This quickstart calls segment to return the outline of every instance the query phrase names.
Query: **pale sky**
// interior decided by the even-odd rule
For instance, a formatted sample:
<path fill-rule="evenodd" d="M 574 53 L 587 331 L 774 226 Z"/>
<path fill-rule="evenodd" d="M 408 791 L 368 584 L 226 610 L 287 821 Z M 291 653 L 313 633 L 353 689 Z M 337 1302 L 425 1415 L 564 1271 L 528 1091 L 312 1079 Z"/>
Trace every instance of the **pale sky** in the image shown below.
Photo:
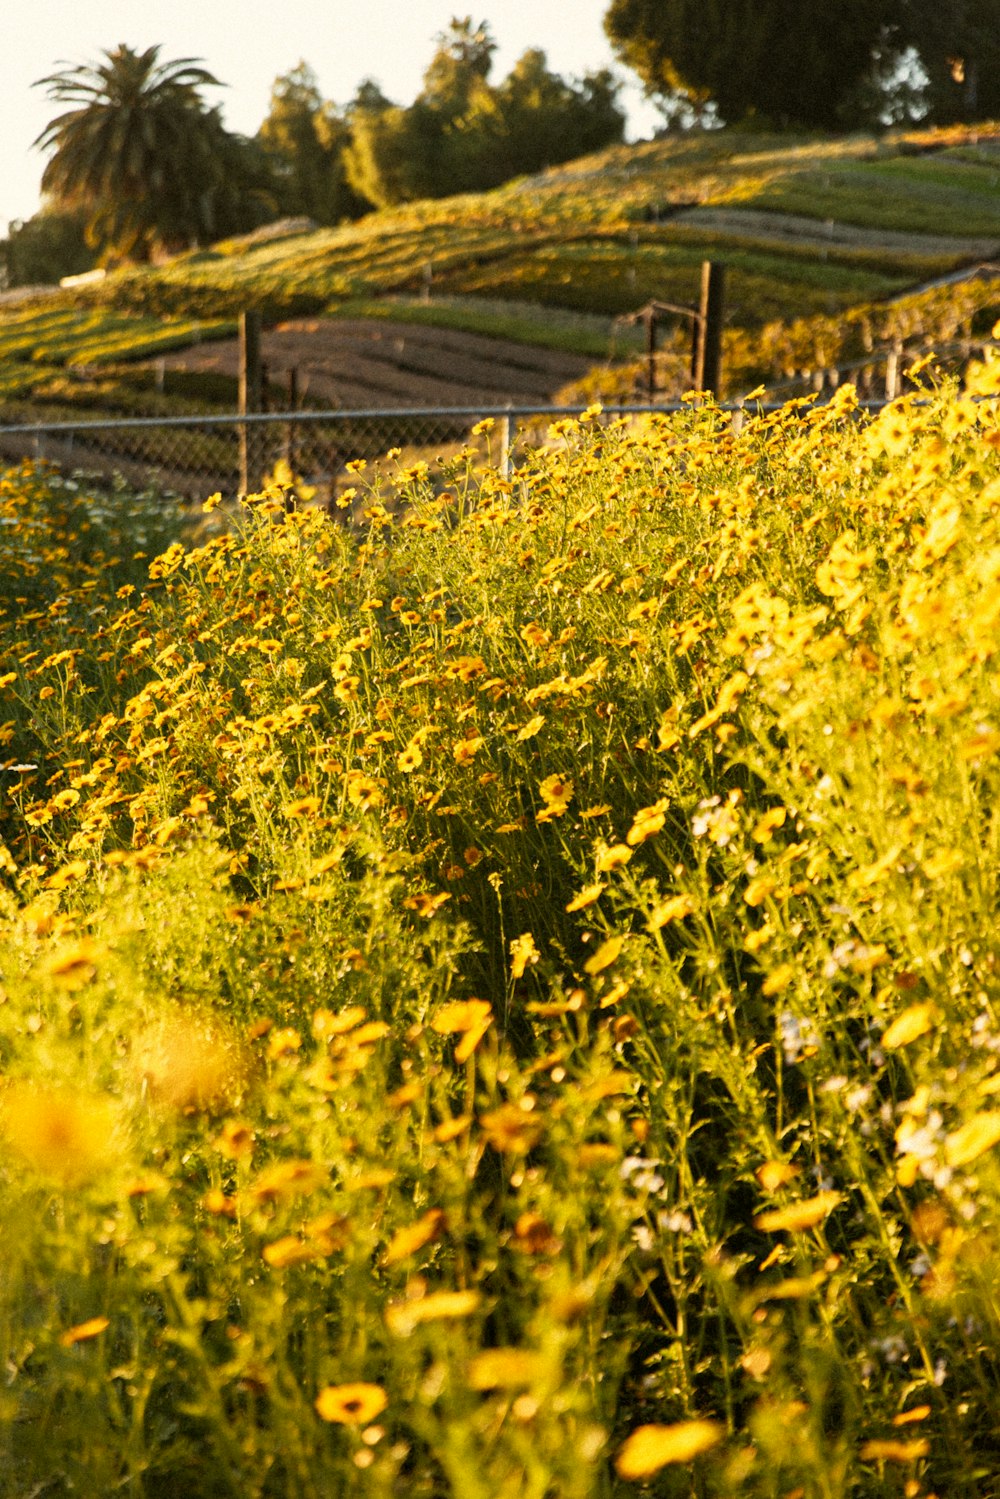
<path fill-rule="evenodd" d="M 266 115 L 273 80 L 304 59 L 313 69 L 324 97 L 345 104 L 363 78 L 373 76 L 392 100 L 407 105 L 416 95 L 437 34 L 446 28 L 452 16 L 469 14 L 468 0 L 36 0 L 31 4 L 6 0 L 0 46 L 0 234 L 11 218 L 27 219 L 39 206 L 39 182 L 46 159 L 31 144 L 59 108 L 33 82 L 66 64 L 90 63 L 121 42 L 139 50 L 160 43 L 162 60 L 196 57 L 229 88 L 205 94 L 210 103 L 220 103 L 228 129 L 253 135 Z M 503 77 L 526 47 L 541 46 L 552 69 L 571 78 L 615 62 L 601 24 L 609 0 L 490 0 L 472 10 L 474 21 L 486 20 L 499 47 L 494 59 L 493 80 Z M 628 111 L 630 139 L 650 135 L 656 126 L 656 116 L 632 78 L 620 99 Z"/>

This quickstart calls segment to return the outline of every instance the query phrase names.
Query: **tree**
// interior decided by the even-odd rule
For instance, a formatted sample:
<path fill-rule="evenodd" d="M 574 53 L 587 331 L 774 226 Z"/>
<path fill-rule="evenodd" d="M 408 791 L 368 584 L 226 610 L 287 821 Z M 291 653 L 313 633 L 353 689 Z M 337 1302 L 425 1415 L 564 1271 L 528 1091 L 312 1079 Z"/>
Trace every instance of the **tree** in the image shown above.
<path fill-rule="evenodd" d="M 622 139 L 626 119 L 617 104 L 618 86 L 608 69 L 586 74 L 578 83 L 571 83 L 549 70 L 545 53 L 537 48 L 525 51 L 496 92 L 509 167 L 504 175 L 535 172 L 545 167 L 601 148 Z"/>
<path fill-rule="evenodd" d="M 371 203 L 354 192 L 348 181 L 343 157 L 351 138 L 350 124 L 335 106 L 322 98 L 315 75 L 304 61 L 294 69 L 274 80 L 269 111 L 256 137 L 271 159 L 280 213 L 287 215 L 307 215 L 322 224 L 334 224 L 345 218 L 357 217 L 371 207 Z"/>
<path fill-rule="evenodd" d="M 213 201 L 224 187 L 226 172 L 219 151 L 225 134 L 218 113 L 207 108 L 199 91 L 219 83 L 195 58 L 159 63 L 159 46 L 138 53 L 123 44 L 104 54 L 101 64 L 73 66 L 38 81 L 54 101 L 74 106 L 47 124 L 34 144 L 53 153 L 43 172 L 42 191 L 57 207 L 86 213 L 88 240 L 106 255 L 149 259 L 157 252 L 196 243 L 213 230 Z"/>
<path fill-rule="evenodd" d="M 436 113 L 444 123 L 454 122 L 464 115 L 488 79 L 496 46 L 486 21 L 473 28 L 472 17 L 453 18 L 447 31 L 437 35 L 437 49 L 424 75 L 423 88 L 418 100 Z"/>
<path fill-rule="evenodd" d="M 618 56 L 640 76 L 650 95 L 686 100 L 699 110 L 712 101 L 727 124 L 760 116 L 773 125 L 841 128 L 852 123 L 860 93 L 897 12 L 897 0 L 840 0 L 825 7 L 819 24 L 813 8 L 797 0 L 613 0 L 605 16 L 605 28 Z"/>
<path fill-rule="evenodd" d="M 393 106 L 370 81 L 347 111 L 353 139 L 345 158 L 349 178 L 355 188 L 381 207 L 422 197 L 490 189 L 518 174 L 531 172 L 622 139 L 625 118 L 617 106 L 617 85 L 606 69 L 571 84 L 548 70 L 544 53 L 534 48 L 525 53 L 504 82 L 494 87 L 488 79 L 495 46 L 485 22 L 476 28 L 468 17 L 453 20 L 448 31 L 437 38 L 438 47 L 424 76 L 422 90 L 410 107 Z"/>
<path fill-rule="evenodd" d="M 899 3 L 899 28 L 902 40 L 913 45 L 928 78 L 927 90 L 930 118 L 940 124 L 1000 117 L 1000 0 L 903 0 Z"/>
<path fill-rule="evenodd" d="M 52 284 L 57 283 L 62 277 L 85 272 L 95 265 L 94 251 L 85 242 L 85 220 L 78 214 L 63 213 L 49 209 L 38 213 L 27 220 L 10 222 L 7 238 L 0 241 L 0 279 L 6 287 Z"/>

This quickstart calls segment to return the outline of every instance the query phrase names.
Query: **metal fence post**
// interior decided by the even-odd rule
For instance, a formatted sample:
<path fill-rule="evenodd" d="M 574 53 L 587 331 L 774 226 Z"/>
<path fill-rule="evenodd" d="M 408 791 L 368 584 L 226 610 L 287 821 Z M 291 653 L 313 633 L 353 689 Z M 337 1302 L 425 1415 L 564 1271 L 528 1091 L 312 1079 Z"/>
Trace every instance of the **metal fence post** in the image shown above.
<path fill-rule="evenodd" d="M 509 479 L 512 468 L 513 424 L 512 415 L 508 412 L 501 417 L 500 424 L 500 443 L 499 466 L 500 474 L 503 479 Z"/>
<path fill-rule="evenodd" d="M 885 390 L 885 400 L 890 401 L 895 399 L 899 391 L 899 364 L 902 351 L 902 342 L 897 338 L 894 342 L 886 357 Z"/>

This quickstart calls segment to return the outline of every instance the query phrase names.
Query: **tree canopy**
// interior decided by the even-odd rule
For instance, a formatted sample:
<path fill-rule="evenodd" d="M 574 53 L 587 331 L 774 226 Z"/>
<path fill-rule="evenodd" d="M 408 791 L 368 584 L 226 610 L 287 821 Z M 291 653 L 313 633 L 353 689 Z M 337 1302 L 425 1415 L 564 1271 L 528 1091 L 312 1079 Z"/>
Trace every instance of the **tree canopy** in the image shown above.
<path fill-rule="evenodd" d="M 926 117 L 935 124 L 1000 116 L 1000 0 L 838 0 L 824 6 L 818 20 L 815 7 L 793 0 L 611 0 L 604 26 L 618 57 L 638 74 L 650 94 L 664 102 L 667 114 L 681 104 L 697 112 L 711 104 L 727 124 L 757 117 L 770 124 L 838 129 L 885 118 L 895 63 L 905 58 L 918 63 L 927 81 L 921 92 Z"/>
<path fill-rule="evenodd" d="M 927 91 L 930 114 L 935 123 L 946 124 L 1000 117 L 1000 0 L 897 0 L 897 29 L 900 42 L 913 47 L 928 78 Z"/>
<path fill-rule="evenodd" d="M 891 0 L 840 0 L 824 7 L 820 22 L 814 8 L 795 0 L 613 0 L 605 16 L 605 28 L 619 58 L 637 73 L 651 94 L 686 101 L 701 109 L 711 101 L 725 122 L 734 123 L 757 115 L 774 124 L 836 128 L 849 124 L 859 91 L 872 70 L 874 53 L 891 18 Z"/>
<path fill-rule="evenodd" d="M 267 157 L 273 173 L 273 188 L 281 215 L 306 215 L 321 224 L 334 224 L 343 219 L 354 217 L 372 206 L 348 184 L 343 156 L 351 137 L 350 125 L 344 114 L 322 96 L 315 73 L 303 60 L 293 69 L 274 80 L 269 111 L 256 136 Z"/>
<path fill-rule="evenodd" d="M 52 152 L 42 177 L 42 192 L 60 208 L 85 212 L 89 239 L 112 253 L 147 259 L 159 249 L 175 249 L 214 232 L 216 201 L 226 181 L 220 149 L 225 136 L 219 114 L 205 104 L 201 90 L 220 84 L 195 58 L 160 63 L 158 46 L 139 53 L 124 44 L 103 54 L 102 63 L 73 66 L 38 81 L 54 101 L 74 106 L 50 121 L 34 144 Z"/>
<path fill-rule="evenodd" d="M 617 85 L 606 69 L 572 83 L 549 71 L 544 52 L 528 49 L 505 80 L 496 86 L 489 80 L 495 45 L 486 22 L 476 25 L 468 18 L 456 19 L 437 40 L 437 48 L 425 73 L 421 92 L 408 108 L 390 103 L 377 90 L 357 99 L 351 109 L 352 142 L 346 156 L 348 175 L 356 190 L 380 206 L 418 198 L 491 188 L 514 176 L 529 173 L 622 139 L 625 118 L 617 104 Z"/>

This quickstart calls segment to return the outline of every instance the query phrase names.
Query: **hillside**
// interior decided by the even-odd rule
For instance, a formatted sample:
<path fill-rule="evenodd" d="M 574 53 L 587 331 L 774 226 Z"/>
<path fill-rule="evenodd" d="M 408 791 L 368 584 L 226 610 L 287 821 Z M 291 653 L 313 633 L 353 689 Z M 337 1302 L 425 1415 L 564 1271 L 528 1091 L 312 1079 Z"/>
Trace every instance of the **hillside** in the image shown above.
<path fill-rule="evenodd" d="M 1000 255 L 1000 125 L 969 131 L 894 132 L 834 138 L 727 131 L 692 133 L 605 151 L 488 193 L 410 205 L 330 230 L 288 226 L 287 232 L 222 242 L 155 267 L 117 271 L 98 286 L 52 293 L 0 312 L 0 359 L 6 359 L 0 393 L 10 399 L 113 407 L 116 388 L 129 405 L 135 389 L 134 362 L 196 340 L 232 336 L 232 317 L 245 306 L 261 305 L 274 323 L 294 317 L 392 318 L 552 348 L 600 362 L 625 358 L 637 346 L 614 321 L 652 298 L 683 304 L 694 300 L 700 261 L 711 257 L 727 265 L 727 366 L 730 390 L 786 377 L 795 367 L 836 363 L 900 334 L 879 312 L 907 290 Z M 990 325 L 993 291 L 982 282 L 963 304 L 958 329 L 968 336 Z M 903 318 L 937 336 L 954 335 L 953 297 Z M 379 385 L 363 383 L 347 404 L 379 401 Z M 502 378 L 496 395 L 517 400 L 518 384 Z M 102 389 L 89 391 L 86 375 L 97 368 Z M 216 399 L 232 404 L 229 384 L 216 388 Z M 858 335 L 839 335 L 847 312 Z M 182 394 L 213 403 L 205 389 Z M 675 340 L 680 351 L 688 334 L 679 324 Z M 66 368 L 77 372 L 67 392 Z"/>

